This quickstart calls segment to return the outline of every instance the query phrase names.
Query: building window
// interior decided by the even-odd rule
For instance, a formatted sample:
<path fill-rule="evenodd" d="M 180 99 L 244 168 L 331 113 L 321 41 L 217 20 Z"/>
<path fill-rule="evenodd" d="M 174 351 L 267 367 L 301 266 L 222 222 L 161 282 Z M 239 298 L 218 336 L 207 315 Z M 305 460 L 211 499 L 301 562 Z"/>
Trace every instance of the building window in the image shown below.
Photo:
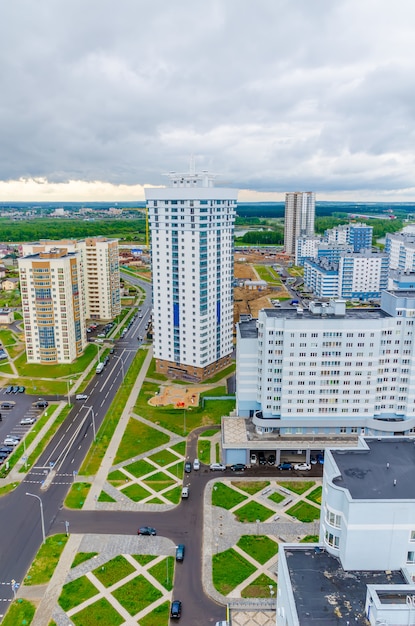
<path fill-rule="evenodd" d="M 411 564 L 415 563 L 415 552 L 411 551 L 408 551 L 407 554 L 407 563 L 411 563 Z"/>

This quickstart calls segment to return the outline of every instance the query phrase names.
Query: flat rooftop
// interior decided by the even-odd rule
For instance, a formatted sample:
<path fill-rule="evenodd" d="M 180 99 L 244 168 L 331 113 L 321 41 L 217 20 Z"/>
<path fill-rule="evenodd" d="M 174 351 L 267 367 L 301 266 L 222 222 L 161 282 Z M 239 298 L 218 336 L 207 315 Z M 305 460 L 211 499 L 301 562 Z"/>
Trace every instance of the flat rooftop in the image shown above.
<path fill-rule="evenodd" d="M 348 490 L 353 499 L 415 500 L 415 443 L 414 439 L 396 438 L 369 439 L 365 438 L 368 449 L 344 450 L 332 450 L 333 457 L 339 469 L 340 475 L 333 479 L 333 484 Z"/>
<path fill-rule="evenodd" d="M 264 309 L 264 313 L 269 317 L 273 317 L 291 319 L 297 318 L 298 320 L 307 319 L 358 319 L 373 319 L 388 318 L 392 316 L 380 308 L 347 308 L 345 314 L 345 315 L 336 316 L 332 314 L 328 314 L 323 316 L 318 314 L 313 314 L 307 309 L 303 309 L 303 313 L 297 314 L 297 306 L 293 306 L 292 309 Z"/>
<path fill-rule="evenodd" d="M 242 338 L 255 338 L 258 336 L 257 323 L 257 319 L 251 319 L 253 320 L 239 322 L 239 330 Z"/>
<path fill-rule="evenodd" d="M 368 624 L 365 614 L 366 586 L 370 584 L 378 585 L 385 584 L 395 585 L 408 583 L 400 571 L 344 571 L 338 559 L 323 551 L 319 551 L 311 548 L 291 547 L 286 546 L 284 550 L 289 571 L 295 604 L 301 626 L 333 626 L 337 624 L 350 624 L 364 626 Z"/>

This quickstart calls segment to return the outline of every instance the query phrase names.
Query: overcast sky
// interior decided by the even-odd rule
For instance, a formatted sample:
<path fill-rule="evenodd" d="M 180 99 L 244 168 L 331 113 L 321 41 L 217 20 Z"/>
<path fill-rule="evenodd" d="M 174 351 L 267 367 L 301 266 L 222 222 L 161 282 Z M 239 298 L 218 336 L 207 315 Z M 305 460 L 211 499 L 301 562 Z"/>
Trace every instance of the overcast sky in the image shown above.
<path fill-rule="evenodd" d="M 315 190 L 317 199 L 415 201 L 415 0 L 136 0 L 3 0 L 0 5 L 0 200 L 143 200 L 143 185 L 166 185 L 165 171 L 188 171 L 191 154 L 195 157 L 196 169 L 208 169 L 220 175 L 220 184 L 240 188 L 240 200 L 282 200 L 286 191 Z"/>

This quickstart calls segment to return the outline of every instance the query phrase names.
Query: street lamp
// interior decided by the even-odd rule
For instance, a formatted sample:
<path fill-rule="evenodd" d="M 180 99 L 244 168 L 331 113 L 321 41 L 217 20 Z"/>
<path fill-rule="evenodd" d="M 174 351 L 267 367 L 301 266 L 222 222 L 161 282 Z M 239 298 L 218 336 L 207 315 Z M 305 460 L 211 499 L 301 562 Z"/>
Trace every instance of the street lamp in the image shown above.
<path fill-rule="evenodd" d="M 34 497 L 39 500 L 40 507 L 41 521 L 43 543 L 45 543 L 45 527 L 44 523 L 43 504 L 41 499 L 38 495 L 27 492 L 26 492 L 25 496 L 29 496 Z"/>
<path fill-rule="evenodd" d="M 90 410 L 91 411 L 92 417 L 93 435 L 95 441 L 96 438 L 96 431 L 95 420 L 95 416 L 94 411 L 92 406 L 88 406 L 84 405 L 84 407 L 88 409 L 88 412 L 86 416 L 86 418 Z"/>
<path fill-rule="evenodd" d="M 68 406 L 70 403 L 70 386 L 71 386 L 73 381 L 71 380 L 67 380 L 67 396 Z"/>

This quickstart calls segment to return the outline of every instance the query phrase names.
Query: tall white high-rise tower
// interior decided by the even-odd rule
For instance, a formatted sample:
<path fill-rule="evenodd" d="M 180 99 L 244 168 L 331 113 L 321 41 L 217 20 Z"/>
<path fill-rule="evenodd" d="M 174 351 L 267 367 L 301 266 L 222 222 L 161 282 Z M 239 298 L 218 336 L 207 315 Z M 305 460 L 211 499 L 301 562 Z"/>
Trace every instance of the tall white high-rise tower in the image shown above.
<path fill-rule="evenodd" d="M 233 347 L 233 297 L 234 225 L 237 196 L 237 190 L 225 188 L 213 188 L 214 176 L 206 172 L 196 173 L 192 171 L 186 174 L 169 173 L 170 187 L 146 189 L 146 199 L 151 231 L 151 252 L 152 256 L 154 353 L 158 371 L 169 376 L 192 380 L 203 380 L 229 364 Z"/>
<path fill-rule="evenodd" d="M 307 236 L 312 236 L 314 232 L 315 204 L 315 192 L 291 192 L 286 194 L 285 203 L 284 247 L 285 252 L 291 255 L 295 255 L 296 242 L 297 238 Z"/>

